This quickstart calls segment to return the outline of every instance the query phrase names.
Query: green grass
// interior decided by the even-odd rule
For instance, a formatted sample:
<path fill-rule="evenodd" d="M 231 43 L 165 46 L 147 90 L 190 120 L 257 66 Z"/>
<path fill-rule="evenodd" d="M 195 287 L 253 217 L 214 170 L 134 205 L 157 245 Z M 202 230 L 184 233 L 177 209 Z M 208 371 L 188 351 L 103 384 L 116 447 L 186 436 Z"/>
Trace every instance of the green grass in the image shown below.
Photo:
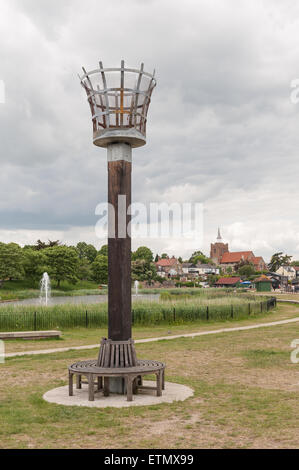
<path fill-rule="evenodd" d="M 12 358 L 0 367 L 2 379 L 0 385 L 0 448 L 82 448 L 127 449 L 142 448 L 146 449 L 209 448 L 299 448 L 298 418 L 299 409 L 298 389 L 293 386 L 298 383 L 298 365 L 290 363 L 289 344 L 294 335 L 294 325 L 282 325 L 277 327 L 207 336 L 193 339 L 189 338 L 136 345 L 138 357 L 146 357 L 167 362 L 166 380 L 187 385 L 194 389 L 194 396 L 186 401 L 143 407 L 98 409 L 79 407 L 66 407 L 47 403 L 42 398 L 45 391 L 67 384 L 67 366 L 73 362 L 96 357 L 97 351 L 75 351 L 28 357 Z M 257 356 L 268 361 L 268 357 L 280 357 L 261 369 L 260 365 L 250 362 Z"/>
<path fill-rule="evenodd" d="M 283 364 L 289 358 L 290 354 L 289 352 L 270 349 L 261 349 L 253 350 L 255 349 L 248 351 L 244 351 L 243 355 L 247 360 L 248 366 L 256 368 L 261 368 L 274 367 Z"/>

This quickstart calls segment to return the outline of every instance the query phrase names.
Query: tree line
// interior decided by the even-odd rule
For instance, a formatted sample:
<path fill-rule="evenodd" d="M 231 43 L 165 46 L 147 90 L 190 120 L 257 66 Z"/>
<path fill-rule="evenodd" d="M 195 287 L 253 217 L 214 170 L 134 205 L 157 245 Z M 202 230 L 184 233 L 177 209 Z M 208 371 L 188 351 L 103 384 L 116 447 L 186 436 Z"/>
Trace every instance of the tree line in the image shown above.
<path fill-rule="evenodd" d="M 91 244 L 80 242 L 75 246 L 68 246 L 61 244 L 58 240 L 45 242 L 38 240 L 35 245 L 27 245 L 22 248 L 17 243 L 9 243 L 7 244 L 0 242 L 0 287 L 7 280 L 21 280 L 26 279 L 30 280 L 34 283 L 39 281 L 44 272 L 48 272 L 52 280 L 56 281 L 56 287 L 59 288 L 62 281 L 68 281 L 75 284 L 78 280 L 87 280 L 102 284 L 108 284 L 108 245 L 104 245 L 99 251 Z M 156 267 L 153 254 L 149 248 L 145 247 L 141 247 L 132 253 L 132 279 L 141 281 L 145 280 L 150 281 L 158 279 Z"/>
<path fill-rule="evenodd" d="M 99 251 L 91 244 L 80 242 L 75 246 L 68 246 L 61 244 L 59 240 L 44 242 L 38 240 L 35 245 L 27 245 L 22 248 L 16 243 L 0 243 L 0 288 L 5 280 L 16 280 L 27 279 L 35 282 L 39 281 L 44 272 L 48 272 L 51 278 L 56 282 L 56 287 L 60 287 L 62 281 L 68 281 L 72 283 L 82 280 L 93 281 L 100 284 L 108 284 L 108 245 L 103 245 Z M 167 253 L 154 257 L 153 252 L 145 245 L 132 252 L 132 280 L 146 281 L 150 282 L 155 280 L 162 281 L 163 279 L 158 275 L 155 262 L 160 258 L 169 258 Z M 283 264 L 299 265 L 297 261 L 290 262 L 292 257 L 279 252 L 273 255 L 269 266 L 270 271 L 275 271 Z M 255 274 L 255 267 L 249 261 L 242 261 L 235 269 L 240 275 L 251 276 Z M 195 251 L 187 261 L 193 263 L 212 264 L 211 260 L 200 251 Z M 182 263 L 183 259 L 181 257 L 177 260 Z"/>

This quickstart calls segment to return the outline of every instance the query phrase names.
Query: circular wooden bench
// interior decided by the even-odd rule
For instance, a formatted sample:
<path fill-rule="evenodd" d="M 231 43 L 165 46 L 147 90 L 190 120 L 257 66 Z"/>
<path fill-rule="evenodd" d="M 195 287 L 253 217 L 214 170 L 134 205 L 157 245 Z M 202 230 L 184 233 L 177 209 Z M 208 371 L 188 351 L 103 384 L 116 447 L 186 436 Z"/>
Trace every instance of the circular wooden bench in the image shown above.
<path fill-rule="evenodd" d="M 96 392 L 103 391 L 104 396 L 109 396 L 109 377 L 121 377 L 125 379 L 127 394 L 127 401 L 133 401 L 133 393 L 138 393 L 138 390 L 155 390 L 158 397 L 162 396 L 162 392 L 165 388 L 165 364 L 157 361 L 149 360 L 138 360 L 137 365 L 133 367 L 115 368 L 111 368 L 99 367 L 97 360 L 89 360 L 76 363 L 69 367 L 69 396 L 73 396 L 73 377 L 76 376 L 76 385 L 77 389 L 82 389 L 82 383 L 88 383 L 89 401 L 94 401 L 95 385 L 97 389 Z M 156 374 L 156 387 L 144 386 L 142 381 L 143 375 Z M 82 376 L 87 377 L 87 382 L 82 382 Z M 97 382 L 94 381 L 96 377 Z"/>

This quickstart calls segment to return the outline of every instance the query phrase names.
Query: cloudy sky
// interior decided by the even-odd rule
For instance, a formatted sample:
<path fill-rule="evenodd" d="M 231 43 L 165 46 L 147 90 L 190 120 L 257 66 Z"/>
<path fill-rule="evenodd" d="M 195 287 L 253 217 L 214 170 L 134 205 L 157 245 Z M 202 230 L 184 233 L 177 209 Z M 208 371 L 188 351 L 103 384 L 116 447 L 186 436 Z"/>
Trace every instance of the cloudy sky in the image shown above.
<path fill-rule="evenodd" d="M 6 104 L 0 104 L 0 240 L 27 244 L 38 239 L 59 239 L 70 244 L 85 240 L 101 246 L 103 240 L 96 239 L 94 227 L 98 218 L 95 214 L 96 204 L 106 200 L 107 186 L 106 151 L 92 145 L 92 131 L 88 105 L 77 76 L 83 66 L 93 70 L 101 59 L 106 66 L 118 66 L 122 58 L 130 66 L 138 66 L 142 60 L 147 71 L 156 70 L 158 85 L 154 92 L 149 115 L 147 146 L 134 151 L 133 198 L 135 202 L 201 202 L 204 206 L 204 239 L 167 239 L 134 240 L 134 247 L 146 243 L 155 251 L 188 257 L 196 248 L 209 252 L 209 243 L 216 238 L 218 225 L 231 250 L 252 249 L 267 260 L 276 251 L 284 251 L 299 259 L 298 181 L 299 159 L 299 105 L 290 100 L 292 80 L 299 78 L 299 6 L 297 1 L 250 0 L 111 0 L 0 0 L 0 78 L 6 85 Z"/>

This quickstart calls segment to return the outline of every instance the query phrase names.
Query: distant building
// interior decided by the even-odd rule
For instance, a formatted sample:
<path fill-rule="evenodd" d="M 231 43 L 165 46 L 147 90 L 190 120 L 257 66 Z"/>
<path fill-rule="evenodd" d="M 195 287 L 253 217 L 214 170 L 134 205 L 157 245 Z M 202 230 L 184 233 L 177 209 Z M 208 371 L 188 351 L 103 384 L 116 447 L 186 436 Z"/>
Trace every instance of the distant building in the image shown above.
<path fill-rule="evenodd" d="M 215 284 L 215 286 L 220 287 L 237 287 L 240 285 L 241 279 L 240 277 L 221 277 Z"/>
<path fill-rule="evenodd" d="M 218 234 L 216 243 L 211 243 L 210 258 L 226 272 L 230 266 L 234 270 L 242 261 L 248 262 L 253 264 L 256 271 L 263 271 L 267 270 L 267 266 L 265 262 L 261 256 L 256 257 L 252 251 L 229 252 L 228 244 L 223 243 L 222 238 L 220 234 L 220 229 L 218 229 Z"/>
<path fill-rule="evenodd" d="M 288 280 L 292 280 L 296 279 L 297 275 L 297 267 L 292 266 L 288 265 L 284 265 L 277 269 L 276 274 L 278 274 L 281 276 L 287 277 Z"/>
<path fill-rule="evenodd" d="M 222 256 L 229 251 L 228 244 L 224 244 L 220 233 L 220 228 L 218 228 L 218 234 L 216 243 L 212 244 L 211 243 L 210 257 L 215 264 L 219 265 L 221 262 Z"/>
<path fill-rule="evenodd" d="M 219 275 L 220 273 L 220 268 L 214 265 L 206 264 L 197 264 L 196 266 L 198 270 L 198 274 L 201 275 L 207 275 L 212 274 Z"/>
<path fill-rule="evenodd" d="M 173 277 L 180 276 L 183 272 L 182 268 L 182 264 L 178 261 L 178 259 L 173 256 L 172 258 L 159 258 L 157 262 L 155 263 L 157 268 L 157 274 L 161 276 L 162 277 Z"/>
<path fill-rule="evenodd" d="M 198 264 L 188 263 L 183 263 L 182 266 L 182 271 L 185 276 L 194 277 L 206 276 L 210 274 L 220 275 L 220 268 L 214 265 L 210 264 L 204 264 L 196 263 Z"/>
<path fill-rule="evenodd" d="M 270 292 L 272 289 L 272 281 L 267 276 L 263 275 L 260 277 L 255 279 L 254 282 L 256 289 L 259 292 Z"/>

